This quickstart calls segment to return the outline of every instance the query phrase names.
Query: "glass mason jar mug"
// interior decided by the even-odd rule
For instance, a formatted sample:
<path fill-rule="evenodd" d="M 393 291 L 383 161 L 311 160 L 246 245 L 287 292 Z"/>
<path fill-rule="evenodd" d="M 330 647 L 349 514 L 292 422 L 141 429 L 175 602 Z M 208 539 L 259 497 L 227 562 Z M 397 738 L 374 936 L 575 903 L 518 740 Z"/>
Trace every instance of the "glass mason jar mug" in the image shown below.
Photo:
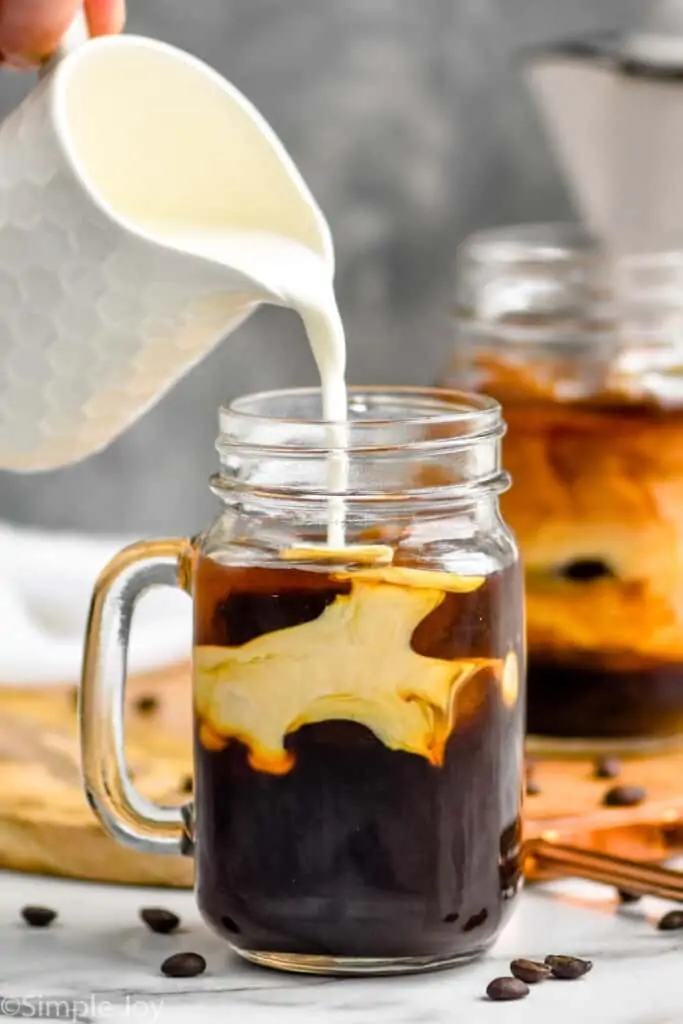
<path fill-rule="evenodd" d="M 489 947 L 509 913 L 521 881 L 520 810 L 523 768 L 524 692 L 522 587 L 515 542 L 499 514 L 498 497 L 509 481 L 500 464 L 501 409 L 489 399 L 446 391 L 356 389 L 351 391 L 344 449 L 330 455 L 330 425 L 317 421 L 318 392 L 299 390 L 244 397 L 220 412 L 220 469 L 211 486 L 226 508 L 198 539 L 141 543 L 124 550 L 103 573 L 95 589 L 87 640 L 82 699 L 83 764 L 88 797 L 106 829 L 121 842 L 141 851 L 195 854 L 197 899 L 204 918 L 242 955 L 266 966 L 325 973 L 420 970 L 469 959 Z M 137 597 L 155 584 L 179 585 L 192 595 L 194 610 L 193 696 L 195 728 L 195 802 L 179 809 L 150 805 L 131 785 L 124 761 L 121 711 L 129 627 Z M 345 461 L 345 488 L 330 494 L 330 458 Z M 343 544 L 328 544 L 328 520 L 343 511 Z"/>
<path fill-rule="evenodd" d="M 679 741 L 683 733 L 683 252 L 611 257 L 571 224 L 502 228 L 473 235 L 461 248 L 458 271 L 455 354 L 442 382 L 485 392 L 500 401 L 508 428 L 503 455 L 515 485 L 503 498 L 502 510 L 518 537 L 525 564 L 528 642 L 528 722 L 531 744 L 545 749 L 643 747 Z"/>

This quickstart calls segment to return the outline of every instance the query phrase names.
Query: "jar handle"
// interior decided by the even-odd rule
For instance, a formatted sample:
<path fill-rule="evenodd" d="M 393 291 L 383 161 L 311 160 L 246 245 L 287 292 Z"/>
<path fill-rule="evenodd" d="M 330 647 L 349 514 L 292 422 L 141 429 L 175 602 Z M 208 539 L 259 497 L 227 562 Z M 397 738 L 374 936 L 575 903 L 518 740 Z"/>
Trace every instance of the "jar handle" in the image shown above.
<path fill-rule="evenodd" d="M 167 585 L 190 591 L 193 546 L 187 538 L 135 543 L 122 551 L 104 568 L 96 583 L 90 609 L 86 638 L 79 709 L 82 769 L 87 800 L 104 828 L 118 842 L 140 852 L 176 854 L 192 852 L 192 803 L 180 807 L 161 806 L 144 797 L 131 783 L 125 759 L 124 714 L 129 638 L 134 611 L 139 598 L 152 587 Z"/>

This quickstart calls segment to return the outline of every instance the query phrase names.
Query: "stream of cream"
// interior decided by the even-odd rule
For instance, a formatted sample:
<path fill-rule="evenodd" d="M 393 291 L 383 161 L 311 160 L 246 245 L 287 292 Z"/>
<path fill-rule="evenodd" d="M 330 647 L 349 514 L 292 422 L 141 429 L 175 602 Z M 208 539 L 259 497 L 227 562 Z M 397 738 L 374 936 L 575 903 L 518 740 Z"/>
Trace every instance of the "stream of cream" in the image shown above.
<path fill-rule="evenodd" d="M 327 486 L 330 496 L 328 503 L 327 539 L 329 547 L 337 549 L 345 547 L 345 509 L 343 496 L 348 482 L 347 431 L 346 348 L 344 330 L 335 295 L 331 268 L 325 260 L 312 250 L 287 238 L 266 233 L 219 229 L 187 229 L 172 223 L 161 225 L 154 222 L 150 231 L 166 244 L 222 264 L 247 276 L 255 282 L 254 299 L 293 309 L 301 317 L 320 378 L 323 419 L 328 422 Z"/>

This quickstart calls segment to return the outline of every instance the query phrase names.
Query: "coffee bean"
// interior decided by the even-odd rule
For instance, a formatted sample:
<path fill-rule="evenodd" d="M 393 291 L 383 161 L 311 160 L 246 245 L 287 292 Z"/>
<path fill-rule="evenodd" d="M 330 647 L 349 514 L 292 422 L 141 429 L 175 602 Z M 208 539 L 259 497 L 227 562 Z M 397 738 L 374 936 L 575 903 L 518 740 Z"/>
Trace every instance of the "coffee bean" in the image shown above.
<path fill-rule="evenodd" d="M 576 957 L 563 955 L 550 955 L 545 958 L 545 964 L 549 966 L 554 977 L 563 980 L 575 980 L 585 975 L 592 969 L 593 965 L 591 961 L 581 959 Z"/>
<path fill-rule="evenodd" d="M 515 978 L 532 985 L 549 977 L 551 973 L 550 967 L 543 963 L 523 958 L 519 958 L 512 961 L 510 965 L 511 972 Z"/>
<path fill-rule="evenodd" d="M 626 890 L 617 890 L 618 896 L 621 903 L 626 904 L 632 904 L 639 901 L 643 898 L 640 894 L 631 892 Z"/>
<path fill-rule="evenodd" d="M 596 779 L 615 779 L 621 774 L 621 765 L 619 761 L 616 757 L 611 757 L 603 756 L 596 759 L 594 767 L 594 775 Z"/>
<path fill-rule="evenodd" d="M 57 917 L 57 912 L 51 908 L 40 906 L 29 906 L 22 907 L 21 915 L 26 923 L 32 927 L 44 928 L 49 926 Z"/>
<path fill-rule="evenodd" d="M 189 794 L 193 793 L 193 780 L 190 775 L 186 775 L 181 779 L 179 788 L 182 793 Z"/>
<path fill-rule="evenodd" d="M 158 706 L 158 700 L 153 696 L 148 695 L 140 697 L 136 700 L 135 705 L 136 710 L 141 714 L 148 714 L 156 710 Z"/>
<path fill-rule="evenodd" d="M 175 977 L 179 978 L 188 977 L 193 977 L 202 974 L 206 968 L 206 961 L 201 955 L 193 952 L 182 952 L 171 955 L 161 965 L 161 972 L 168 977 Z"/>
<path fill-rule="evenodd" d="M 140 909 L 140 918 L 149 928 L 152 931 L 159 934 L 169 934 L 177 929 L 180 923 L 180 918 L 173 912 L 164 908 L 158 907 L 148 907 Z"/>
<path fill-rule="evenodd" d="M 523 981 L 515 977 L 500 977 L 491 981 L 487 987 L 486 992 L 487 996 L 494 1001 L 506 1001 L 517 1000 L 526 997 L 529 993 L 529 988 Z"/>
<path fill-rule="evenodd" d="M 683 929 L 683 910 L 676 909 L 668 912 L 660 919 L 657 925 L 658 930 L 667 931 Z"/>
<path fill-rule="evenodd" d="M 536 780 L 532 778 L 528 778 L 526 781 L 526 796 L 532 796 L 539 795 L 542 791 L 540 785 Z"/>
<path fill-rule="evenodd" d="M 647 794 L 645 788 L 637 785 L 618 785 L 608 790 L 603 797 L 603 805 L 611 807 L 632 807 L 641 804 L 646 798 Z"/>

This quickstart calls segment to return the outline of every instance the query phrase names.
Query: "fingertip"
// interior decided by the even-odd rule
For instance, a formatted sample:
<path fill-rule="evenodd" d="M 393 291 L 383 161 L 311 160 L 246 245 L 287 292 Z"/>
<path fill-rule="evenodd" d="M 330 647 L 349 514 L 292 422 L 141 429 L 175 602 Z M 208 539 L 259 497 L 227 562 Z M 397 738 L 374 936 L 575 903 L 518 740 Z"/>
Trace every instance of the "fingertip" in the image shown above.
<path fill-rule="evenodd" d="M 123 30 L 126 18 L 126 5 L 125 0 L 86 0 L 85 9 L 90 35 L 94 37 L 103 35 L 118 34 Z"/>
<path fill-rule="evenodd" d="M 0 0 L 0 47 L 3 57 L 3 64 L 15 68 L 25 68 L 37 65 L 57 47 L 61 38 L 67 30 L 73 18 L 77 0 L 22 0 L 18 3 L 5 3 Z"/>

